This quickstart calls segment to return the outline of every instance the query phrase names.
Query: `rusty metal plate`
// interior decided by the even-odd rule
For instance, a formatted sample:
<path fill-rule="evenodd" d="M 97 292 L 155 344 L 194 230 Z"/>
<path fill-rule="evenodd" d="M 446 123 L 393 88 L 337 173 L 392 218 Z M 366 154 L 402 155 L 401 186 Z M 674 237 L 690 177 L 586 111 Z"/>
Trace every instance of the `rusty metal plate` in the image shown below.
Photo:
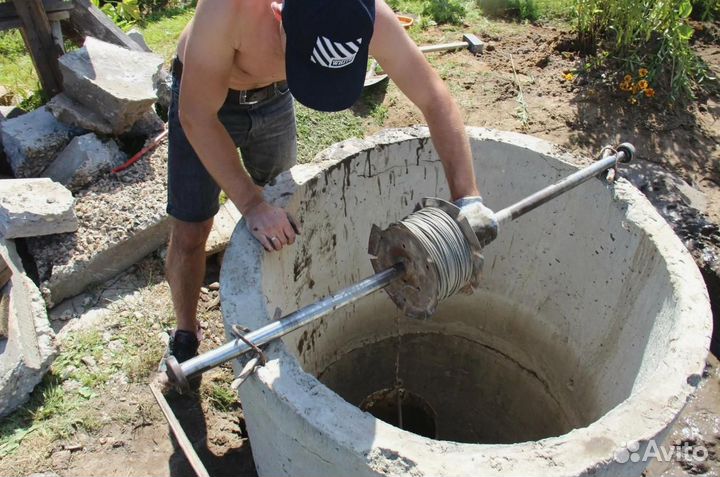
<path fill-rule="evenodd" d="M 374 225 L 371 231 L 368 250 L 371 256 L 371 263 L 376 273 L 380 272 L 400 262 L 404 263 L 406 271 L 404 276 L 387 286 L 385 290 L 393 301 L 406 316 L 417 319 L 429 319 L 436 310 L 438 303 L 438 287 L 439 279 L 435 265 L 427 252 L 416 237 L 402 223 L 393 223 L 385 231 Z"/>

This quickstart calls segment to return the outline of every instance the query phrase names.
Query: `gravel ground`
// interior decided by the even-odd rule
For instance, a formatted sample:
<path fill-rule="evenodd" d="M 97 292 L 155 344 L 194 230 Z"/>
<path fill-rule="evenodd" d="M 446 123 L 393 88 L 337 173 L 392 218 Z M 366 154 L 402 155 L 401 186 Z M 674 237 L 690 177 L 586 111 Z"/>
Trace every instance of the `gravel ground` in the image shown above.
<path fill-rule="evenodd" d="M 54 276 L 67 274 L 89 262 L 100 253 L 120 244 L 131 236 L 159 222 L 165 215 L 166 197 L 167 145 L 163 144 L 125 171 L 104 177 L 76 194 L 75 210 L 79 221 L 79 229 L 75 232 L 28 239 L 28 248 L 36 263 L 40 282 L 45 283 Z"/>

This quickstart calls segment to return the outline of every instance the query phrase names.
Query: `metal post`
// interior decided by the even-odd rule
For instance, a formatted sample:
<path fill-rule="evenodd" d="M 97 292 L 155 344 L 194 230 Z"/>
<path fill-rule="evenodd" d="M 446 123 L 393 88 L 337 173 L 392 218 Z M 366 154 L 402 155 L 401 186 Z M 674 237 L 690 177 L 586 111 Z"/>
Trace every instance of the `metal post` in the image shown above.
<path fill-rule="evenodd" d="M 515 219 L 529 212 L 607 170 L 613 167 L 619 162 L 629 162 L 634 154 L 634 147 L 629 144 L 623 144 L 617 148 L 617 153 L 604 158 L 593 164 L 576 172 L 552 185 L 545 188 L 508 207 L 501 210 L 496 213 L 496 218 L 499 225 Z"/>
<path fill-rule="evenodd" d="M 361 298 L 381 289 L 404 274 L 405 270 L 401 263 L 367 278 L 332 295 L 289 314 L 284 317 L 246 335 L 246 339 L 257 346 L 260 346 L 285 335 L 307 324 L 356 301 Z M 217 348 L 179 364 L 171 355 L 167 361 L 167 374 L 169 379 L 182 387 L 186 387 L 188 379 L 243 354 L 252 349 L 249 345 L 239 339 L 235 339 Z"/>

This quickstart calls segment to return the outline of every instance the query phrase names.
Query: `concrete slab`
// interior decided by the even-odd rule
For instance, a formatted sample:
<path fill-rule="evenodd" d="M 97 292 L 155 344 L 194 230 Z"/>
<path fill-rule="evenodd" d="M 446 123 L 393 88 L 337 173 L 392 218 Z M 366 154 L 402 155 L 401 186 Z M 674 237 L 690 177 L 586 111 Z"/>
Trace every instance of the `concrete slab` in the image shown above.
<path fill-rule="evenodd" d="M 639 476 L 647 463 L 620 460 L 629 443 L 637 441 L 642 452 L 650 442 L 661 443 L 701 379 L 711 333 L 711 311 L 702 277 L 687 250 L 644 196 L 623 179 L 612 184 L 596 179 L 502 228 L 498 240 L 485 248 L 485 276 L 475 295 L 460 295 L 443 302 L 431 321 L 404 319 L 384 293 L 376 293 L 267 347 L 270 360 L 239 389 L 258 473 L 263 475 L 518 475 Z M 423 196 L 448 197 L 442 167 L 425 128 L 385 132 L 367 140 L 345 142 L 320 155 L 321 163 L 294 167 L 266 192 L 269 199 L 299 217 L 305 230 L 295 246 L 267 255 L 240 222 L 226 251 L 221 274 L 221 302 L 227 328 L 236 323 L 255 329 L 273 320 L 277 309 L 286 314 L 373 273 L 366 251 L 371 224 L 383 227 L 406 216 Z M 553 145 L 525 135 L 469 128 L 479 185 L 490 208 L 500 209 L 577 170 Z M 362 411 L 358 406 L 371 393 L 394 385 L 398 349 L 402 386 L 427 400 L 437 439 L 402 430 Z"/>
<path fill-rule="evenodd" d="M 18 256 L 13 242 L 0 239 L 0 254 L 14 272 L 9 287 L 8 339 L 0 340 L 0 417 L 5 416 L 27 401 L 30 393 L 40 381 L 49 368 L 57 353 L 53 333 L 48 322 L 46 308 L 38 289 L 30 279 L 25 275 L 20 257 Z"/>
<path fill-rule="evenodd" d="M 68 145 L 44 171 L 43 176 L 48 177 L 75 192 L 86 186 L 101 176 L 108 175 L 113 168 L 122 164 L 126 159 L 126 155 L 121 152 L 116 142 L 111 139 L 104 142 L 93 133 L 89 133 L 81 136 L 75 137 Z"/>
<path fill-rule="evenodd" d="M 62 185 L 47 178 L 36 179 L 12 179 L 0 180 L 0 236 L 7 239 L 73 232 L 78 229 L 78 222 L 74 210 L 74 200 L 70 191 Z"/>
<path fill-rule="evenodd" d="M 63 92 L 52 98 L 47 104 L 47 107 L 58 120 L 66 124 L 104 135 L 112 135 L 114 131 L 111 124 L 100 114 L 76 101 Z"/>
<path fill-rule="evenodd" d="M 140 117 L 147 112 L 157 99 L 154 88 L 154 81 L 164 61 L 160 56 L 151 53 L 132 51 L 88 36 L 82 48 L 64 55 L 59 60 L 65 93 L 79 103 L 101 115 L 110 125 L 115 134 L 121 134 L 129 130 Z"/>
<path fill-rule="evenodd" d="M 75 208 L 79 223 L 77 233 L 33 238 L 27 240 L 29 250 L 37 265 L 42 293 L 50 307 L 69 297 L 80 293 L 92 285 L 101 283 L 117 274 L 166 243 L 170 223 L 165 211 L 166 202 L 167 146 L 163 145 L 121 173 L 101 178 L 77 194 Z"/>
<path fill-rule="evenodd" d="M 48 108 L 45 106 L 36 110 L 2 122 L 0 128 L 1 142 L 15 177 L 21 178 L 34 177 L 38 176 L 73 137 L 83 132 L 82 131 L 60 122 L 51 113 Z"/>
<path fill-rule="evenodd" d="M 208 256 L 222 252 L 226 248 L 230 241 L 233 232 L 237 224 L 242 216 L 232 202 L 229 201 L 222 205 L 214 218 L 213 226 L 211 230 L 210 234 L 206 243 L 206 253 Z"/>

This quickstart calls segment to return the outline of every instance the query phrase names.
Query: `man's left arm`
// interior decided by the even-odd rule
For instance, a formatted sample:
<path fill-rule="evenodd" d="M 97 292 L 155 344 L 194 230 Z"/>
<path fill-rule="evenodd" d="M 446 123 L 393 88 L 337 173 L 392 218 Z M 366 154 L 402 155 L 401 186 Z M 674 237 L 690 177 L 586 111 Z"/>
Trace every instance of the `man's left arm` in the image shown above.
<path fill-rule="evenodd" d="M 476 183 L 469 143 L 459 109 L 445 84 L 428 62 L 417 46 L 405 32 L 390 7 L 382 0 L 376 0 L 376 10 L 375 29 L 370 46 L 370 52 L 403 93 L 421 110 L 429 127 L 433 143 L 442 161 L 452 198 L 456 200 L 463 197 L 480 195 Z"/>

